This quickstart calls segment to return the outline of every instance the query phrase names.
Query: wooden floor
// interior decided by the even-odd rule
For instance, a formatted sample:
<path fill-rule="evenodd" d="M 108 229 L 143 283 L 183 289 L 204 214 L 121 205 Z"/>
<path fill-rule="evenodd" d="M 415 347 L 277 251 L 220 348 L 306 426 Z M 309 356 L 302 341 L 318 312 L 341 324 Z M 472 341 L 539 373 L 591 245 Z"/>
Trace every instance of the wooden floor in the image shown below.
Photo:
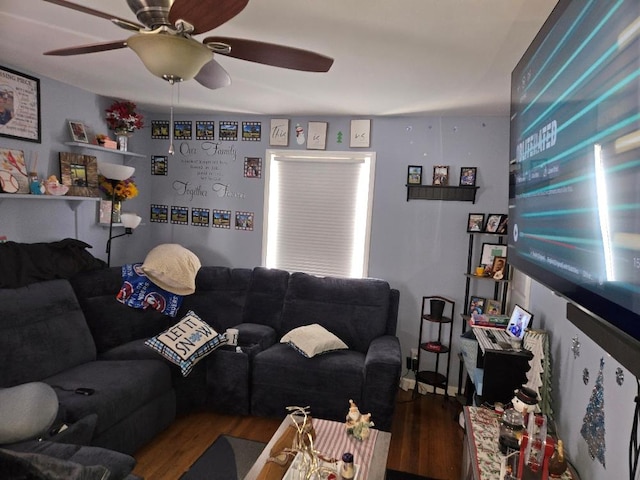
<path fill-rule="evenodd" d="M 399 390 L 392 428 L 392 436 L 387 467 L 393 469 L 431 477 L 440 480 L 456 480 L 460 479 L 463 433 L 458 424 L 458 413 L 460 409 L 455 399 L 444 400 L 443 396 L 430 394 L 420 395 L 414 400 L 411 393 Z M 177 480 L 202 453 L 219 435 L 224 434 L 265 442 L 269 440 L 282 420 L 253 417 L 230 416 L 212 412 L 199 412 L 178 418 L 169 429 L 160 434 L 149 444 L 136 453 L 137 465 L 133 473 L 148 480 Z"/>

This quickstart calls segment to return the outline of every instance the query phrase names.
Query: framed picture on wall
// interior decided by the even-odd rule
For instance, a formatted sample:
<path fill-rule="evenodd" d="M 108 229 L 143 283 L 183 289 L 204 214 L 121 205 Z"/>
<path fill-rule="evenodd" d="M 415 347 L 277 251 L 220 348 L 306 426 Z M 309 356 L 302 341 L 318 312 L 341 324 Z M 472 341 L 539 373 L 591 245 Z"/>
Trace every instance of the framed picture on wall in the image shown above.
<path fill-rule="evenodd" d="M 422 173 L 423 169 L 422 166 L 410 165 L 408 166 L 407 185 L 422 185 Z"/>
<path fill-rule="evenodd" d="M 41 143 L 40 82 L 37 78 L 0 66 L 0 76 L 2 80 L 0 84 L 0 103 L 3 107 L 0 117 L 0 136 Z"/>
<path fill-rule="evenodd" d="M 476 182 L 477 167 L 461 167 L 459 186 L 475 186 Z"/>
<path fill-rule="evenodd" d="M 312 149 L 323 150 L 326 148 L 326 144 L 327 130 L 328 126 L 327 122 L 308 122 L 307 145 L 307 149 Z"/>
<path fill-rule="evenodd" d="M 196 140 L 214 140 L 214 121 L 196 121 Z"/>
<path fill-rule="evenodd" d="M 449 166 L 438 165 L 433 167 L 433 185 L 440 185 L 445 186 L 449 184 Z"/>
<path fill-rule="evenodd" d="M 271 119 L 270 127 L 270 131 L 269 142 L 271 146 L 288 146 L 289 142 L 289 119 Z"/>

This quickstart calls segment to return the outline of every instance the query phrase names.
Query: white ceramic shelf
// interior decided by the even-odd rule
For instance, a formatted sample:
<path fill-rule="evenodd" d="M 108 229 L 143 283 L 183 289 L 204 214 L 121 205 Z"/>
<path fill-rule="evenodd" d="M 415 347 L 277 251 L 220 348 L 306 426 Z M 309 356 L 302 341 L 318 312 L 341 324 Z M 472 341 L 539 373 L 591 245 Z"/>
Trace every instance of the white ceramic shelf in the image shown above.
<path fill-rule="evenodd" d="M 25 200 L 48 201 L 58 201 L 62 200 L 67 202 L 71 210 L 75 211 L 81 202 L 88 201 L 97 202 L 101 199 L 98 197 L 66 196 L 41 195 L 25 194 L 12 194 L 0 193 L 0 203 L 5 200 Z"/>
<path fill-rule="evenodd" d="M 77 142 L 65 142 L 65 145 L 70 146 L 83 148 L 88 149 L 96 150 L 108 153 L 120 155 L 124 157 L 131 157 L 144 158 L 147 156 L 129 151 L 123 151 L 115 149 L 107 148 L 97 145 L 87 143 Z"/>

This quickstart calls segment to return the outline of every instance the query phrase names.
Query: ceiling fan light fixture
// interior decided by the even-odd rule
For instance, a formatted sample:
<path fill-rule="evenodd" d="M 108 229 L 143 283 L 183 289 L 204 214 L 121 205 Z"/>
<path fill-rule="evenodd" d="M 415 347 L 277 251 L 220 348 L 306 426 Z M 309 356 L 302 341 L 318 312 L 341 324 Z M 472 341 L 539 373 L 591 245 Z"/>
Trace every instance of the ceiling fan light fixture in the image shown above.
<path fill-rule="evenodd" d="M 154 75 L 169 81 L 185 81 L 194 78 L 203 66 L 212 59 L 212 53 L 206 46 L 194 40 L 178 36 L 161 34 L 137 34 L 127 39 L 127 44 L 138 56 L 148 70 Z"/>

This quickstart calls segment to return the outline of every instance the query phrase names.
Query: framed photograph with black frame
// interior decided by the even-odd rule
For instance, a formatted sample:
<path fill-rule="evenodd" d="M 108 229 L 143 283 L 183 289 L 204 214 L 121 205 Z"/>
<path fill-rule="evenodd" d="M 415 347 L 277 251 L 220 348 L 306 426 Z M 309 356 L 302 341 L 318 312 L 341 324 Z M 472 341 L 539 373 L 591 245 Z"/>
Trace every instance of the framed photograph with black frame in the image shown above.
<path fill-rule="evenodd" d="M 467 232 L 471 233 L 478 232 L 483 232 L 485 213 L 470 213 L 468 219 Z"/>
<path fill-rule="evenodd" d="M 485 226 L 485 233 L 497 233 L 498 228 L 500 224 L 501 220 L 504 215 L 500 214 L 489 214 L 487 218 L 487 222 Z"/>
<path fill-rule="evenodd" d="M 491 277 L 496 280 L 500 280 L 504 279 L 505 275 L 506 265 L 507 267 L 507 261 L 506 257 L 500 256 L 495 256 L 492 263 L 491 272 Z"/>
<path fill-rule="evenodd" d="M 479 265 L 488 266 L 493 266 L 493 262 L 495 257 L 507 257 L 507 245 L 505 244 L 483 243 Z"/>
<path fill-rule="evenodd" d="M 407 183 L 409 185 L 422 185 L 422 170 L 423 170 L 422 166 L 410 165 L 408 166 Z"/>
<path fill-rule="evenodd" d="M 445 186 L 449 184 L 449 166 L 439 165 L 433 166 L 433 185 Z"/>
<path fill-rule="evenodd" d="M 501 215 L 501 217 L 497 228 L 495 233 L 500 234 L 507 234 L 508 232 L 508 215 L 504 214 L 506 215 Z"/>
<path fill-rule="evenodd" d="M 41 143 L 41 117 L 40 82 L 37 78 L 0 66 L 0 75 L 2 79 L 0 86 L 0 136 Z"/>
<path fill-rule="evenodd" d="M 480 297 L 476 296 L 471 296 L 470 299 L 468 314 L 471 315 L 477 314 L 482 315 L 485 311 L 485 298 Z"/>
<path fill-rule="evenodd" d="M 477 167 L 462 167 L 460 172 L 460 176 L 459 185 L 462 186 L 475 186 L 476 182 Z"/>

